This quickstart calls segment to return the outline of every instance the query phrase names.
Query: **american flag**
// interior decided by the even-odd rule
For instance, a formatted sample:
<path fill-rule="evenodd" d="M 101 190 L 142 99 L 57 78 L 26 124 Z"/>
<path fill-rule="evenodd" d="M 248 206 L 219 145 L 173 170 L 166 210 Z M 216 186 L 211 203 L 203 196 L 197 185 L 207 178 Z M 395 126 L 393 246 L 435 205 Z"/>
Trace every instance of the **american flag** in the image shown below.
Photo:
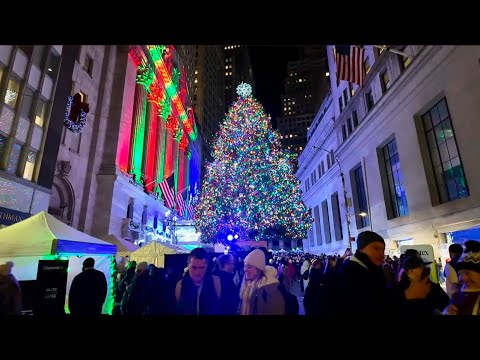
<path fill-rule="evenodd" d="M 187 208 L 189 217 L 191 219 L 193 219 L 194 215 L 194 209 L 192 204 L 192 200 L 193 200 L 192 194 L 189 194 L 188 200 L 188 204 Z"/>
<path fill-rule="evenodd" d="M 173 189 L 174 185 L 174 173 L 173 173 L 159 184 L 167 207 L 173 209 L 175 205 L 174 193 Z"/>
<path fill-rule="evenodd" d="M 176 198 L 177 208 L 181 216 L 184 217 L 186 212 L 186 204 L 182 194 L 183 194 L 186 188 L 181 191 L 177 193 Z"/>
<path fill-rule="evenodd" d="M 335 45 L 336 54 L 337 82 L 344 80 L 358 84 L 361 88 L 363 85 L 365 76 L 364 63 L 364 59 L 365 49 L 351 45 Z"/>

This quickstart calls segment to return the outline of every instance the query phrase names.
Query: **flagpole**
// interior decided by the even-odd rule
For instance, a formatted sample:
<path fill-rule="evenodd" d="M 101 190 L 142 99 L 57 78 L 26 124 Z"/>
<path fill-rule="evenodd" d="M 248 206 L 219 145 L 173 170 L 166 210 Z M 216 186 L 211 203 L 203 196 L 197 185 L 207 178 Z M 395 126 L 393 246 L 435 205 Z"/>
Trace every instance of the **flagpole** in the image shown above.
<path fill-rule="evenodd" d="M 386 50 L 393 53 L 406 57 L 411 58 L 413 58 L 412 55 L 407 54 L 404 52 L 397 50 L 391 48 L 384 45 L 371 45 L 374 47 L 384 50 Z"/>

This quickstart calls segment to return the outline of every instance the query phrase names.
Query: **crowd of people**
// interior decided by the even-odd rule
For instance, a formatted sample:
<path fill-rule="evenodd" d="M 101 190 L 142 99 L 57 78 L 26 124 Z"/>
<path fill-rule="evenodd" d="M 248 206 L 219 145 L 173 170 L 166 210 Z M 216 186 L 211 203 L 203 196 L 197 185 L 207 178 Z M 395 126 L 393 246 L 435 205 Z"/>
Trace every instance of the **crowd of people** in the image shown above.
<path fill-rule="evenodd" d="M 343 255 L 330 256 L 299 253 L 272 253 L 263 248 L 251 250 L 243 259 L 235 254 L 224 254 L 211 260 L 204 248 L 192 249 L 183 273 L 177 274 L 170 269 L 166 270 L 144 262 L 129 261 L 119 258 L 114 275 L 114 315 L 298 315 L 299 304 L 296 296 L 292 294 L 294 283 L 298 281 L 304 294 L 303 303 L 306 315 L 386 315 L 397 314 L 412 315 L 480 315 L 480 242 L 471 239 L 463 245 L 453 244 L 449 246 L 450 258 L 439 278 L 445 279 L 446 291 L 436 282 L 431 280 L 429 265 L 415 249 L 409 249 L 399 257 L 385 257 L 385 240 L 379 235 L 368 230 L 359 234 L 356 240 L 357 250 L 353 255 L 348 248 Z M 69 293 L 69 308 L 72 315 L 100 315 L 107 295 L 107 282 L 104 274 L 95 269 L 94 258 L 87 258 L 83 264 L 83 271 L 74 278 Z M 21 314 L 21 295 L 20 286 L 11 272 L 14 263 L 0 264 L 0 315 Z"/>

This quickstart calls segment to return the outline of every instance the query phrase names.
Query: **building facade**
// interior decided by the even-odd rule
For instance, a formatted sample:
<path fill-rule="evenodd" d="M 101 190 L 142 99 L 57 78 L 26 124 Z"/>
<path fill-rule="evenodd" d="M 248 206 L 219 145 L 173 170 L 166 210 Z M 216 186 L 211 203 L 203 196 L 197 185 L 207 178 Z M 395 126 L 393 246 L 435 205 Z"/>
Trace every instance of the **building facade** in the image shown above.
<path fill-rule="evenodd" d="M 255 87 L 254 78 L 247 46 L 239 45 L 224 45 L 225 73 L 225 101 L 224 105 L 226 114 L 232 104 L 237 98 L 236 87 L 243 82 L 250 84 L 253 90 Z"/>
<path fill-rule="evenodd" d="M 109 234 L 134 241 L 148 241 L 166 236 L 164 224 L 171 219 L 160 190 L 159 184 L 173 173 L 174 193 L 182 192 L 184 200 L 199 180 L 201 157 L 201 138 L 196 126 L 192 104 L 187 91 L 187 75 L 181 58 L 173 45 L 96 46 L 79 46 L 73 71 L 69 74 L 72 86 L 68 95 L 80 94 L 83 103 L 88 103 L 89 109 L 84 126 L 77 133 L 64 126 L 60 128 L 58 155 L 49 210 L 56 217 L 82 231 L 101 238 Z M 62 105 L 65 112 L 65 98 Z"/>
<path fill-rule="evenodd" d="M 277 119 L 277 128 L 282 137 L 282 145 L 298 155 L 302 152 L 307 142 L 307 132 L 322 102 L 329 90 L 328 65 L 326 56 L 325 47 L 311 47 L 305 47 L 302 60 L 289 62 L 287 66 L 287 76 L 285 80 L 285 92 L 282 96 L 282 116 Z"/>
<path fill-rule="evenodd" d="M 206 161 L 212 161 L 211 154 L 211 146 L 215 135 L 218 131 L 225 114 L 224 110 L 225 88 L 224 61 L 225 63 L 223 46 L 217 45 L 198 45 L 196 48 L 196 57 L 193 84 L 194 84 L 193 101 L 196 118 L 200 124 L 199 129 L 202 136 L 202 175 L 204 172 L 204 165 Z"/>
<path fill-rule="evenodd" d="M 31 215 L 47 209 L 50 196 L 50 187 L 41 180 L 40 172 L 51 171 L 45 168 L 43 161 L 45 144 L 49 127 L 53 100 L 56 92 L 60 66 L 62 62 L 62 46 L 36 45 L 0 45 L 0 52 L 0 226 L 7 225 L 20 221 Z"/>
<path fill-rule="evenodd" d="M 476 100 L 480 93 L 479 70 L 480 46 L 429 46 L 409 45 L 393 47 L 410 56 L 403 56 L 369 46 L 365 48 L 364 66 L 366 73 L 364 86 L 360 88 L 344 81 L 337 86 L 334 47 L 327 47 L 331 85 L 331 104 L 334 120 L 325 122 L 325 118 L 314 127 L 308 144 L 299 159 L 300 167 L 297 173 L 304 189 L 303 198 L 308 207 L 314 209 L 315 225 L 304 245 L 306 251 L 317 253 L 341 253 L 348 245 L 348 224 L 353 237 L 363 230 L 373 230 L 386 238 L 386 254 L 397 254 L 402 245 L 432 245 L 436 258 L 448 256 L 447 234 L 478 225 L 480 221 L 480 192 L 473 184 L 479 183 L 480 175 L 475 163 L 480 151 L 475 144 L 475 137 L 480 128 L 477 119 L 480 113 L 480 104 Z M 327 155 L 334 156 L 335 165 L 321 174 L 321 159 Z M 346 200 L 337 205 L 335 194 L 342 194 L 346 189 Z M 335 212 L 339 206 L 340 220 L 336 225 Z M 339 173 L 344 173 L 344 187 Z M 329 233 L 330 242 L 323 240 Z"/>

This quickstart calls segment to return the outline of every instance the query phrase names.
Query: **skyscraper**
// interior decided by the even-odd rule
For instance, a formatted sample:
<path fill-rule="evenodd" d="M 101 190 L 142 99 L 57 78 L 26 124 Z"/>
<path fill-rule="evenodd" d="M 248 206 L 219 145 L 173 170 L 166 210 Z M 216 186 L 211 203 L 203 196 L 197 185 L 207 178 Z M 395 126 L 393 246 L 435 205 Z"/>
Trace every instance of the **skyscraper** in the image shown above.
<path fill-rule="evenodd" d="M 289 62 L 287 68 L 287 77 L 285 80 L 285 93 L 282 97 L 282 116 L 277 119 L 277 127 L 282 136 L 282 140 L 284 147 L 290 149 L 295 153 L 300 154 L 307 142 L 307 131 L 318 109 L 329 90 L 328 66 L 326 54 L 324 46 L 308 46 L 303 49 L 302 60 Z"/>
<path fill-rule="evenodd" d="M 202 148 L 202 175 L 205 161 L 209 161 L 212 141 L 215 134 L 224 115 L 225 81 L 223 68 L 224 58 L 224 53 L 221 45 L 197 45 L 195 52 L 195 59 L 193 83 L 193 104 L 196 117 L 200 125 L 199 129 L 203 139 Z"/>
<path fill-rule="evenodd" d="M 254 80 L 248 49 L 246 46 L 238 45 L 224 45 L 225 63 L 225 68 L 224 66 L 225 74 L 225 112 L 227 112 L 229 107 L 237 99 L 236 88 L 241 82 L 249 83 L 254 90 Z"/>

